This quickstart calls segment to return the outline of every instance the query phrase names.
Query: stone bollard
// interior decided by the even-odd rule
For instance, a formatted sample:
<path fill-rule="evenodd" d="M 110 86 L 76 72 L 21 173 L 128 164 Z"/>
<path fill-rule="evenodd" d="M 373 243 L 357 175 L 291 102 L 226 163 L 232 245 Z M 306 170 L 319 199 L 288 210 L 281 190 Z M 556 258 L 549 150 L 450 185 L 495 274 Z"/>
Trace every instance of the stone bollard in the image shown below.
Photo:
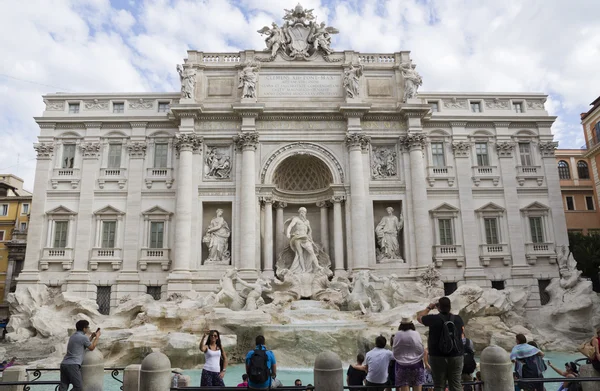
<path fill-rule="evenodd" d="M 580 366 L 580 377 L 600 377 L 600 373 L 593 368 L 591 364 L 585 364 Z M 600 382 L 581 382 L 582 387 L 583 391 L 600 391 Z"/>
<path fill-rule="evenodd" d="M 314 366 L 314 385 L 316 391 L 343 391 L 344 383 L 342 363 L 338 355 L 330 351 L 326 351 L 317 355 Z"/>
<path fill-rule="evenodd" d="M 484 383 L 483 391 L 514 391 L 513 364 L 510 359 L 509 354 L 502 348 L 496 345 L 492 345 L 485 348 L 481 354 L 480 363 L 480 368 L 482 380 Z"/>
<path fill-rule="evenodd" d="M 81 367 L 81 370 L 83 382 L 83 389 L 87 391 L 102 391 L 104 382 L 104 358 L 102 353 L 97 348 L 92 351 L 86 351 L 84 357 Z"/>
<path fill-rule="evenodd" d="M 123 380 L 123 391 L 139 391 L 140 375 L 141 364 L 133 364 L 126 367 L 124 371 Z"/>
<path fill-rule="evenodd" d="M 0 382 L 17 382 L 24 381 L 28 380 L 27 376 L 26 367 L 24 366 L 14 366 L 7 368 L 3 371 L 3 375 Z M 19 386 L 13 385 L 15 386 L 0 386 L 0 389 L 8 391 L 23 391 L 24 386 Z"/>
<path fill-rule="evenodd" d="M 170 390 L 171 384 L 171 364 L 169 358 L 161 352 L 154 352 L 145 357 L 141 364 L 140 377 L 140 390 L 149 391 L 166 391 Z"/>

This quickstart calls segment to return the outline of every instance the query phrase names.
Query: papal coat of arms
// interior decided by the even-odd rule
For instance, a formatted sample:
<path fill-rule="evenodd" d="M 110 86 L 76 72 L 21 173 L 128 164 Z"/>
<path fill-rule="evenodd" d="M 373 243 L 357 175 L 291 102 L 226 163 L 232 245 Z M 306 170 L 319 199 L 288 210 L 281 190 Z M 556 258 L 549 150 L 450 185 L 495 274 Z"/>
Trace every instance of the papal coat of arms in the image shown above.
<path fill-rule="evenodd" d="M 272 60 L 279 52 L 285 59 L 308 59 L 313 57 L 319 52 L 326 56 L 330 55 L 333 51 L 330 46 L 331 44 L 331 35 L 339 33 L 337 29 L 328 26 L 323 22 L 319 24 L 315 20 L 313 13 L 313 9 L 304 9 L 299 3 L 293 10 L 285 10 L 286 14 L 283 18 L 285 21 L 281 27 L 274 22 L 270 28 L 266 26 L 257 31 L 262 35 L 268 35 L 265 39 L 267 50 L 271 52 Z"/>

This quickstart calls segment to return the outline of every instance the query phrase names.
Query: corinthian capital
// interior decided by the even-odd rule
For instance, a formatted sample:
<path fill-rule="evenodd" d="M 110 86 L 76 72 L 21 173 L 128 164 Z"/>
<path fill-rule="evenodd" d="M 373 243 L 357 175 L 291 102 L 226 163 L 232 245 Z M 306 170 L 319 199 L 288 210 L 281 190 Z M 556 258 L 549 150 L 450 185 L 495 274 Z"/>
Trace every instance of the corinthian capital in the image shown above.
<path fill-rule="evenodd" d="M 422 149 L 425 145 L 427 140 L 427 136 L 422 133 L 415 133 L 413 134 L 409 134 L 405 136 L 400 136 L 400 141 L 401 145 L 410 150 L 415 148 Z"/>
<path fill-rule="evenodd" d="M 98 158 L 100 154 L 100 150 L 101 144 L 97 142 L 89 142 L 85 143 L 82 143 L 79 145 L 82 152 L 83 158 Z"/>
<path fill-rule="evenodd" d="M 499 157 L 512 157 L 512 154 L 514 149 L 516 145 L 516 143 L 507 141 L 503 141 L 501 142 L 497 142 L 496 144 L 496 148 Z"/>
<path fill-rule="evenodd" d="M 130 155 L 131 158 L 144 158 L 146 153 L 147 147 L 147 143 L 145 142 L 131 142 L 126 146 L 127 150 Z"/>
<path fill-rule="evenodd" d="M 202 144 L 203 138 L 194 133 L 180 133 L 176 134 L 175 143 L 176 148 L 178 152 L 185 151 L 191 151 L 198 150 Z"/>
<path fill-rule="evenodd" d="M 556 150 L 558 146 L 558 142 L 549 141 L 547 142 L 540 142 L 538 146 L 543 157 L 554 157 L 555 155 L 555 150 Z"/>
<path fill-rule="evenodd" d="M 40 160 L 45 159 L 49 159 L 52 157 L 54 149 L 54 143 L 37 143 L 33 146 L 37 154 L 37 159 Z"/>
<path fill-rule="evenodd" d="M 237 147 L 243 150 L 248 149 L 256 150 L 258 144 L 259 136 L 258 132 L 241 132 L 236 136 L 234 136 L 234 142 L 236 143 Z"/>
<path fill-rule="evenodd" d="M 363 150 L 367 149 L 370 143 L 370 137 L 363 133 L 347 133 L 345 141 L 348 149 L 359 148 L 363 149 Z"/>
<path fill-rule="evenodd" d="M 453 142 L 452 144 L 452 148 L 453 152 L 456 157 L 468 157 L 471 146 L 471 144 L 467 142 L 461 141 L 457 141 L 459 142 Z"/>

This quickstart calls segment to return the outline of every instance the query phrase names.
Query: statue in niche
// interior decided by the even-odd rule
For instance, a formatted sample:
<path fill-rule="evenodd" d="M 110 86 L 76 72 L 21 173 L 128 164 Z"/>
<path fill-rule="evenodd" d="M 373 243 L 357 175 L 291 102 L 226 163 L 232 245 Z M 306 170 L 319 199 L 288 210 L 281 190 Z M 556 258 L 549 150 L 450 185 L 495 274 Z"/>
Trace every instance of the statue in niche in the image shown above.
<path fill-rule="evenodd" d="M 344 76 L 343 83 L 348 98 L 357 98 L 359 95 L 359 80 L 363 73 L 363 65 L 355 66 L 351 64 L 349 68 L 344 71 Z"/>
<path fill-rule="evenodd" d="M 226 179 L 230 177 L 231 167 L 230 156 L 224 153 L 217 148 L 212 146 L 207 154 L 205 161 L 206 177 L 209 178 L 222 179 Z"/>
<path fill-rule="evenodd" d="M 291 272 L 309 273 L 313 272 L 313 267 L 316 271 L 321 268 L 318 261 L 316 253 L 316 246 L 312 238 L 312 231 L 310 223 L 306 217 L 307 209 L 301 206 L 298 216 L 292 218 L 286 230 L 286 235 L 290 240 L 290 248 L 294 251 L 295 255 L 293 262 L 290 268 Z"/>
<path fill-rule="evenodd" d="M 242 98 L 256 98 L 256 86 L 258 78 L 258 74 L 259 66 L 251 62 L 247 62 L 242 70 L 238 73 L 239 81 L 238 89 L 242 88 Z"/>
<path fill-rule="evenodd" d="M 209 253 L 208 257 L 205 262 L 205 264 L 229 264 L 230 260 L 229 243 L 229 238 L 231 234 L 231 231 L 227 223 L 223 217 L 223 209 L 217 209 L 215 218 L 213 218 L 207 228 L 206 233 L 203 239 L 203 243 L 208 247 Z"/>
<path fill-rule="evenodd" d="M 397 176 L 396 163 L 396 152 L 392 148 L 380 147 L 374 147 L 373 151 L 371 167 L 373 179 L 377 179 L 393 177 Z"/>
<path fill-rule="evenodd" d="M 386 209 L 388 215 L 383 217 L 375 229 L 377 240 L 377 261 L 379 262 L 387 260 L 402 260 L 398 238 L 400 231 L 403 227 L 403 217 L 401 213 L 399 218 L 393 214 L 394 210 L 391 206 Z"/>
<path fill-rule="evenodd" d="M 196 83 L 196 72 L 192 69 L 185 69 L 181 64 L 177 64 L 177 72 L 179 73 L 181 84 L 181 94 L 182 98 L 187 99 L 194 99 L 194 94 Z"/>
<path fill-rule="evenodd" d="M 406 102 L 410 99 L 416 98 L 418 89 L 422 84 L 422 78 L 416 70 L 415 72 L 416 64 L 412 64 L 412 60 L 411 62 L 403 62 L 400 67 L 404 80 L 404 102 Z"/>

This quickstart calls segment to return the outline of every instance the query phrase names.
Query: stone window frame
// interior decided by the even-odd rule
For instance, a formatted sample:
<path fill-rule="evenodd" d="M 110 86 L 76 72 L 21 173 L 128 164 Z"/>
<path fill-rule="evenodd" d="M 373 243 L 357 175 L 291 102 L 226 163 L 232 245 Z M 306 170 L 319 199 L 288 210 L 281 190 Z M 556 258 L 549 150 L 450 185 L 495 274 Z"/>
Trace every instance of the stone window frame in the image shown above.
<path fill-rule="evenodd" d="M 586 206 L 586 210 L 589 211 L 595 211 L 596 209 L 596 204 L 594 198 L 596 197 L 592 196 L 584 196 L 584 198 Z M 588 199 L 591 199 L 592 205 L 592 209 L 589 208 Z"/>
<path fill-rule="evenodd" d="M 472 146 L 471 148 L 472 166 L 475 167 L 499 167 L 497 154 L 493 153 L 495 150 L 496 137 L 490 132 L 486 130 L 479 129 L 471 134 L 469 137 L 469 141 Z M 483 143 L 487 144 L 488 166 L 479 166 L 477 161 L 476 144 Z"/>
<path fill-rule="evenodd" d="M 83 137 L 77 133 L 73 132 L 65 132 L 55 138 L 55 145 L 54 168 L 57 170 L 66 169 L 62 167 L 62 158 L 64 149 L 64 145 L 75 145 L 75 153 L 74 157 L 73 170 L 78 170 L 81 168 L 82 160 L 82 155 L 79 146 L 83 140 Z"/>
<path fill-rule="evenodd" d="M 174 136 L 166 133 L 167 132 L 161 132 L 147 137 L 147 146 L 148 144 L 146 155 L 147 168 L 153 169 L 156 168 L 173 169 L 175 165 L 175 150 L 174 146 L 175 140 Z M 167 151 L 167 167 L 154 167 L 155 155 L 155 144 L 161 144 L 165 142 L 168 146 Z"/>
<path fill-rule="evenodd" d="M 484 101 L 481 99 L 470 99 L 468 100 L 468 104 L 469 112 L 472 113 L 484 113 Z M 473 104 L 478 104 L 479 108 L 479 111 L 473 111 Z"/>
<path fill-rule="evenodd" d="M 69 100 L 67 103 L 66 107 L 68 115 L 69 114 L 80 114 L 81 112 L 81 101 L 77 100 L 72 100 L 74 101 Z M 73 108 L 73 110 L 70 109 Z M 76 110 L 75 108 L 76 106 Z"/>
<path fill-rule="evenodd" d="M 143 229 L 144 235 L 142 245 L 142 249 L 150 249 L 151 222 L 164 222 L 163 239 L 163 245 L 162 249 L 170 249 L 169 233 L 171 228 L 170 225 L 173 213 L 166 210 L 157 205 L 141 213 L 144 221 Z"/>
<path fill-rule="evenodd" d="M 511 110 L 516 114 L 524 114 L 526 111 L 526 105 L 524 100 L 511 100 Z M 517 111 L 515 107 L 516 105 L 520 105 L 520 111 Z"/>
<path fill-rule="evenodd" d="M 577 210 L 576 208 L 575 197 L 572 195 L 565 195 L 564 200 L 565 198 L 565 211 L 573 211 Z M 568 200 L 569 198 L 571 199 L 572 209 L 569 209 L 569 204 Z"/>
<path fill-rule="evenodd" d="M 533 131 L 528 129 L 522 129 L 512 136 L 513 141 L 516 143 L 515 150 L 515 154 L 517 166 L 530 167 L 537 167 L 541 161 L 541 155 L 536 147 L 539 143 L 539 138 L 537 134 Z M 529 143 L 530 150 L 531 164 L 529 165 L 523 165 L 521 160 L 520 145 L 518 145 L 522 143 Z"/>
<path fill-rule="evenodd" d="M 157 104 L 157 112 L 160 113 L 168 113 L 172 104 L 172 102 L 170 99 L 169 101 L 163 100 L 165 101 L 159 100 Z M 166 110 L 161 110 L 161 105 L 165 105 L 166 103 Z"/>
<path fill-rule="evenodd" d="M 30 211 L 30 203 L 23 203 L 21 206 L 21 210 L 20 215 L 29 215 Z M 27 211 L 24 210 L 27 209 Z M 26 207 L 28 208 L 25 208 Z"/>
<path fill-rule="evenodd" d="M 530 217 L 541 217 L 542 223 L 542 229 L 543 243 L 553 243 L 554 239 L 553 230 L 550 224 L 551 218 L 550 208 L 547 206 L 538 202 L 534 202 L 520 210 L 522 218 L 522 224 L 527 234 L 524 235 L 526 244 L 534 244 L 531 234 Z"/>
<path fill-rule="evenodd" d="M 430 107 L 432 111 L 432 113 L 440 112 L 441 110 L 442 105 L 440 104 L 440 100 L 427 100 L 427 103 Z M 435 103 L 436 107 L 437 105 L 436 110 L 433 110 L 433 106 Z"/>
<path fill-rule="evenodd" d="M 74 249 L 73 245 L 75 240 L 74 236 L 75 230 L 73 229 L 75 220 L 77 213 L 61 205 L 45 213 L 46 225 L 46 244 L 45 248 L 55 248 L 54 246 L 55 222 L 60 221 L 67 221 L 67 237 L 65 249 Z"/>
<path fill-rule="evenodd" d="M 447 203 L 443 203 L 435 208 L 430 210 L 430 215 L 433 220 L 434 238 L 434 246 L 441 246 L 440 242 L 439 227 L 439 219 L 451 219 L 451 225 L 453 240 L 454 243 L 450 245 L 458 246 L 462 246 L 462 238 L 457 235 L 458 232 L 460 232 L 459 220 L 460 210 L 457 208 Z"/>
<path fill-rule="evenodd" d="M 439 129 L 433 131 L 428 134 L 427 151 L 427 156 L 428 168 L 454 168 L 451 164 L 451 160 L 452 152 L 451 148 L 452 140 L 452 135 L 444 130 Z M 444 167 L 438 167 L 433 165 L 433 154 L 431 145 L 434 143 L 442 143 L 443 147 L 444 157 Z"/>
<path fill-rule="evenodd" d="M 109 149 L 111 144 L 121 144 L 121 154 L 120 165 L 119 169 L 126 169 L 128 159 L 126 159 L 127 153 L 126 147 L 129 141 L 129 137 L 125 134 L 120 132 L 112 132 L 108 134 L 103 136 L 101 140 L 102 148 L 102 155 L 100 168 L 104 169 L 108 169 L 109 155 Z"/>
<path fill-rule="evenodd" d="M 125 212 L 123 212 L 110 205 L 108 205 L 93 212 L 94 236 L 93 249 L 103 249 L 102 244 L 102 235 L 103 231 L 102 224 L 105 221 L 116 221 L 115 234 L 115 241 L 113 249 L 122 251 L 124 231 L 124 218 Z"/>
<path fill-rule="evenodd" d="M 508 236 L 508 222 L 506 218 L 506 209 L 503 207 L 492 202 L 490 202 L 475 210 L 477 216 L 479 232 L 481 240 L 480 244 L 488 244 L 486 240 L 485 223 L 485 219 L 490 218 L 495 218 L 497 221 L 498 238 L 499 240 L 497 244 L 489 244 L 492 245 L 509 245 Z"/>
<path fill-rule="evenodd" d="M 115 114 L 125 114 L 126 110 L 126 108 L 125 101 L 112 101 L 112 113 Z M 120 105 L 120 110 L 119 108 L 118 110 L 116 105 Z M 119 111 L 114 111 L 117 110 Z"/>

